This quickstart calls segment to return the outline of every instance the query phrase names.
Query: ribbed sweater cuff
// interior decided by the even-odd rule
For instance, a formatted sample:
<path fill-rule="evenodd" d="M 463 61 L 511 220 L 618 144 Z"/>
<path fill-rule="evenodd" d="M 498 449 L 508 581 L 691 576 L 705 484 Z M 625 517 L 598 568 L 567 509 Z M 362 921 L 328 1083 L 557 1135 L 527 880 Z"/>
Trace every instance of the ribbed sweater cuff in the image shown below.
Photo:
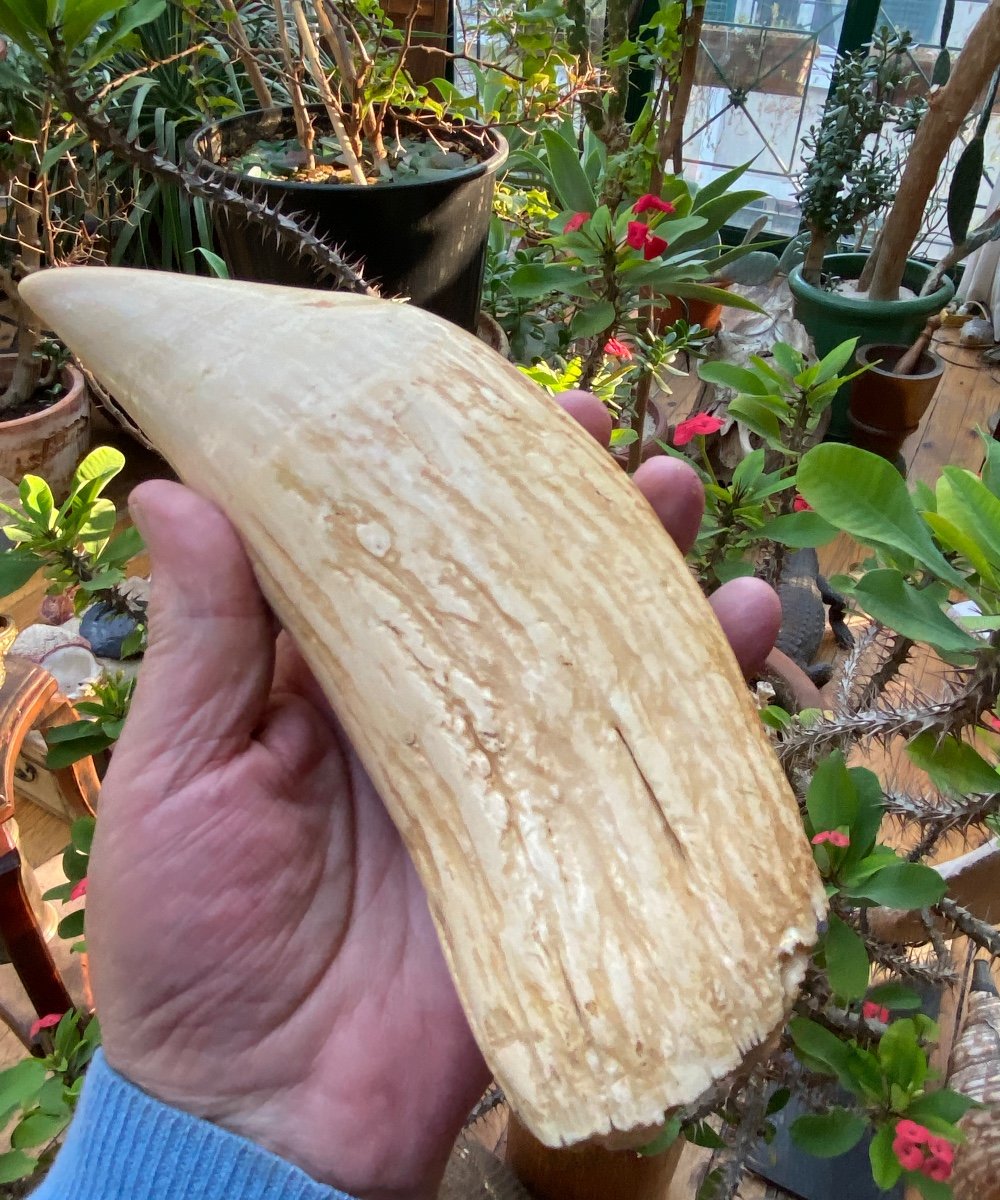
<path fill-rule="evenodd" d="M 89 1068 L 76 1113 L 63 1146 L 49 1174 L 33 1195 L 33 1200 L 277 1200 L 353 1200 L 344 1193 L 318 1183 L 290 1163 L 235 1134 L 154 1100 L 114 1071 L 99 1051 Z"/>

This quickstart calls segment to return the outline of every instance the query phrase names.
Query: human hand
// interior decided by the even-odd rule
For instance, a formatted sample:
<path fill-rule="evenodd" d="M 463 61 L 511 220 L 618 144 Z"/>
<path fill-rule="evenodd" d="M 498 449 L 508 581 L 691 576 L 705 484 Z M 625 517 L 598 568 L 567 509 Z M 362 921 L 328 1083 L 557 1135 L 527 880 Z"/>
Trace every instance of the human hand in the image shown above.
<path fill-rule="evenodd" d="M 276 628 L 236 534 L 217 508 L 178 485 L 157 481 L 135 490 L 131 510 L 149 546 L 155 580 L 150 643 L 130 715 L 105 782 L 90 871 L 87 932 L 92 977 L 109 1063 L 123 1075 L 164 1102 L 232 1130 L 297 1164 L 314 1178 L 369 1200 L 431 1200 L 457 1131 L 489 1079 L 451 984 L 419 881 L 380 800 L 296 649 Z M 781 614 L 774 593 L 756 580 L 738 580 L 718 591 L 712 602 L 744 668 L 758 664 L 772 644 Z M 669 532 L 685 550 L 697 532 L 702 501 L 695 472 L 665 457 L 644 465 L 634 478 Z M 591 433 L 607 442 L 611 420 L 594 397 L 569 393 L 562 402 Z"/>

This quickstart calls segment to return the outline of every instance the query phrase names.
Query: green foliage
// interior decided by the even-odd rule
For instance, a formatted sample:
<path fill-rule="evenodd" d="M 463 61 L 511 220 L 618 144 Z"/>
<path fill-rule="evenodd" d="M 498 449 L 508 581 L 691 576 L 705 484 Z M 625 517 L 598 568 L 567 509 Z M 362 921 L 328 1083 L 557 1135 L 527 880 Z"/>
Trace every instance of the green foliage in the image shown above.
<path fill-rule="evenodd" d="M 102 494 L 107 485 L 124 467 L 124 458 L 118 450 L 104 446 L 91 451 L 76 469 L 67 498 L 58 508 L 48 484 L 37 476 L 26 475 L 19 486 L 20 504 L 18 509 L 0 503 L 0 509 L 9 521 L 3 531 L 13 545 L 0 555 L 0 594 L 10 594 L 42 570 L 50 583 L 50 595 L 74 588 L 74 603 L 78 611 L 97 601 L 135 617 L 141 630 L 145 628 L 145 606 L 122 593 L 127 563 L 142 550 L 142 540 L 134 526 L 115 536 L 116 506 Z"/>
<path fill-rule="evenodd" d="M 698 366 L 700 378 L 736 393 L 726 412 L 764 440 L 766 446 L 752 452 L 738 465 L 728 486 L 720 482 L 708 462 L 696 463 L 706 487 L 706 508 L 695 549 L 694 564 L 703 583 L 710 591 L 737 575 L 753 572 L 752 560 L 762 546 L 778 544 L 791 547 L 821 546 L 836 537 L 837 528 L 814 511 L 793 511 L 797 465 L 805 448 L 817 438 L 821 419 L 838 389 L 858 373 L 839 374 L 852 359 L 855 339 L 835 347 L 823 360 L 812 363 L 794 347 L 780 342 L 773 346 L 770 358 L 753 355 L 745 366 L 712 360 Z M 777 451 L 786 461 L 775 471 L 764 472 L 767 450 Z"/>
<path fill-rule="evenodd" d="M 109 750 L 119 737 L 129 710 L 135 685 L 135 678 L 118 672 L 104 675 L 91 685 L 91 698 L 77 701 L 74 708 L 84 715 L 84 719 L 48 728 L 44 734 L 47 747 L 46 765 L 51 770 L 65 768 L 85 757 L 99 755 Z"/>
<path fill-rule="evenodd" d="M 894 34 L 884 27 L 874 35 L 870 45 L 842 55 L 837 64 L 832 91 L 818 126 L 813 126 L 802 140 L 808 163 L 800 179 L 799 201 L 804 221 L 811 231 L 817 253 L 807 255 L 806 278 L 817 284 L 823 252 L 842 235 L 851 234 L 888 208 L 895 193 L 907 133 L 911 133 L 923 102 L 904 99 L 907 82 L 916 74 L 908 50 L 913 41 L 908 33 Z M 884 136 L 891 131 L 896 135 L 891 141 Z"/>
<path fill-rule="evenodd" d="M 98 1021 L 70 1009 L 53 1030 L 42 1030 L 41 1038 L 48 1052 L 41 1058 L 28 1058 L 0 1073 L 0 1119 L 4 1125 L 15 1120 L 10 1134 L 11 1150 L 0 1155 L 0 1182 L 4 1183 L 29 1177 L 50 1163 L 55 1149 L 54 1142 L 70 1122 L 77 1103 L 85 1071 L 101 1041 Z"/>

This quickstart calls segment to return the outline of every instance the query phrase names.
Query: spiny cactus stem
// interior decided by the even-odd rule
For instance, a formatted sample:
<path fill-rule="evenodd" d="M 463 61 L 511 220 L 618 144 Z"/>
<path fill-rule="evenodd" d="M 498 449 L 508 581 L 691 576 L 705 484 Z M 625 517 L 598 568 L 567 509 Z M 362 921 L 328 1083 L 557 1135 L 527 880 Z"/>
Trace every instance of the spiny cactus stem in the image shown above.
<path fill-rule="evenodd" d="M 129 140 L 79 92 L 68 68 L 53 54 L 52 74 L 67 109 L 90 139 L 123 160 L 176 187 L 186 195 L 200 198 L 272 232 L 278 244 L 287 246 L 294 253 L 309 260 L 322 275 L 332 277 L 343 290 L 374 296 L 379 294 L 342 255 L 298 220 L 259 199 L 246 196 L 225 184 L 221 179 L 211 179 L 183 169 L 152 149 Z"/>

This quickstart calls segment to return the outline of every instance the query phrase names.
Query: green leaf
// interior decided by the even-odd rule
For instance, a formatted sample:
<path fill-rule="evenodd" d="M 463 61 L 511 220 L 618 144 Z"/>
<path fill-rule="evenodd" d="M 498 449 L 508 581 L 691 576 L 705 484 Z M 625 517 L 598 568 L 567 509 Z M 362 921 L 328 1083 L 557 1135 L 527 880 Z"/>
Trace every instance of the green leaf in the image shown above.
<path fill-rule="evenodd" d="M 786 1107 L 791 1097 L 791 1093 L 789 1087 L 780 1087 L 773 1093 L 768 1101 L 765 1112 L 766 1116 L 773 1115 L 782 1110 Z"/>
<path fill-rule="evenodd" d="M 586 280 L 579 269 L 563 265 L 553 264 L 527 263 L 521 265 L 513 272 L 508 285 L 513 296 L 521 298 L 531 298 L 557 292 L 573 295 L 581 294 L 580 284 L 584 284 L 583 292 L 587 294 Z"/>
<path fill-rule="evenodd" d="M 881 1127 L 869 1145 L 869 1157 L 874 1181 L 881 1190 L 887 1191 L 896 1185 L 902 1173 L 902 1168 L 892 1149 L 895 1133 L 894 1124 L 886 1124 Z"/>
<path fill-rule="evenodd" d="M 209 266 L 214 276 L 221 279 L 230 279 L 229 269 L 224 259 L 217 253 L 199 245 L 193 248 L 190 252 L 200 254 Z"/>
<path fill-rule="evenodd" d="M 946 560 L 934 544 L 926 525 L 915 510 L 903 479 L 892 464 L 878 456 L 851 446 L 828 443 L 814 447 L 802 458 L 797 471 L 797 484 L 800 492 L 814 509 L 838 528 L 865 542 L 888 546 L 913 557 L 939 578 L 966 591 L 968 583 Z"/>
<path fill-rule="evenodd" d="M 788 376 L 793 379 L 803 369 L 805 362 L 803 355 L 793 347 L 786 343 L 778 342 L 772 348 L 772 355 L 779 368 Z M 785 380 L 786 386 L 791 380 Z"/>
<path fill-rule="evenodd" d="M 841 343 L 830 351 L 817 365 L 817 369 L 813 384 L 815 386 L 822 384 L 831 379 L 841 371 L 852 359 L 859 339 L 855 338 Z"/>
<path fill-rule="evenodd" d="M 932 73 L 931 82 L 931 86 L 941 87 L 947 83 L 950 76 L 951 65 L 949 52 L 947 48 L 942 48 L 936 57 Z"/>
<path fill-rule="evenodd" d="M 756 485 L 764 470 L 766 454 L 764 448 L 758 448 L 743 458 L 734 470 L 732 480 L 732 487 L 734 492 L 738 491 L 752 494 Z"/>
<path fill-rule="evenodd" d="M 913 1019 L 902 1019 L 891 1024 L 881 1038 L 877 1050 L 878 1060 L 887 1078 L 904 1090 L 919 1088 L 926 1078 L 928 1069 L 925 1052 L 917 1041 L 916 1027 Z"/>
<path fill-rule="evenodd" d="M 112 742 L 100 731 L 89 737 L 80 737 L 49 748 L 46 755 L 46 766 L 51 770 L 63 769 L 84 758 L 98 754 L 108 749 Z"/>
<path fill-rule="evenodd" d="M 852 889 L 844 889 L 842 895 L 887 907 L 907 910 L 918 909 L 934 905 L 943 897 L 947 889 L 947 885 L 938 872 L 923 864 L 900 861 L 886 867 Z"/>
<path fill-rule="evenodd" d="M 726 192 L 745 174 L 752 164 L 753 159 L 726 172 L 702 186 L 698 188 L 695 198 L 695 204 L 699 207 L 703 206 Z"/>
<path fill-rule="evenodd" d="M 872 1001 L 891 1010 L 904 1011 L 919 1010 L 923 1004 L 918 992 L 895 980 L 872 987 L 868 994 L 868 998 Z"/>
<path fill-rule="evenodd" d="M 82 132 L 78 132 L 49 147 L 39 163 L 38 171 L 40 175 L 45 175 L 68 153 L 87 141 L 87 135 Z"/>
<path fill-rule="evenodd" d="M 720 361 L 710 361 L 699 364 L 698 371 L 700 378 L 708 382 L 721 385 L 737 392 L 760 396 L 770 395 L 772 389 L 768 383 L 762 380 L 758 374 L 747 368 Z"/>
<path fill-rule="evenodd" d="M 962 152 L 953 172 L 947 199 L 947 218 L 949 234 L 954 244 L 958 245 L 967 237 L 974 212 L 984 168 L 984 139 L 974 135 Z"/>
<path fill-rule="evenodd" d="M 846 1002 L 861 998 L 867 990 L 870 971 L 870 963 L 864 943 L 856 931 L 834 914 L 830 914 L 828 928 L 822 943 L 827 976 L 835 996 Z"/>
<path fill-rule="evenodd" d="M 711 304 L 720 304 L 758 313 L 764 312 L 756 303 L 734 292 L 700 283 L 678 281 L 669 283 L 669 289 L 663 294 L 679 298 L 696 299 L 704 300 Z"/>
<path fill-rule="evenodd" d="M 936 489 L 937 512 L 953 524 L 981 547 L 993 563 L 1000 564 L 1000 500 L 977 478 L 971 472 L 955 467 L 945 467 Z"/>
<path fill-rule="evenodd" d="M 936 511 L 923 511 L 923 517 L 941 545 L 947 550 L 955 552 L 963 557 L 986 585 L 995 590 L 1000 590 L 1000 576 L 997 572 L 995 565 L 990 562 L 980 544 L 966 532 Z M 946 481 L 940 480 L 939 485 Z"/>
<path fill-rule="evenodd" d="M 723 1139 L 715 1129 L 705 1121 L 700 1121 L 691 1126 L 685 1127 L 683 1131 L 685 1139 L 692 1144 L 711 1149 L 717 1149 L 726 1145 Z"/>
<path fill-rule="evenodd" d="M 844 826 L 850 827 L 858 814 L 859 804 L 857 789 L 846 767 L 842 751 L 834 751 L 819 762 L 807 792 L 806 807 L 814 833 Z"/>
<path fill-rule="evenodd" d="M 907 1109 L 907 1116 L 919 1121 L 933 1117 L 953 1124 L 958 1122 L 970 1109 L 978 1106 L 976 1101 L 949 1088 L 942 1088 L 912 1101 Z"/>
<path fill-rule="evenodd" d="M 597 198 L 580 160 L 576 144 L 568 142 L 556 130 L 544 129 L 542 133 L 553 183 L 560 202 L 563 207 L 572 211 L 593 213 L 597 207 Z"/>
<path fill-rule="evenodd" d="M 11 1144 L 14 1149 L 25 1149 L 48 1144 L 54 1138 L 69 1124 L 72 1115 L 68 1110 L 58 1115 L 44 1112 L 35 1112 L 23 1119 L 13 1131 L 11 1137 Z"/>
<path fill-rule="evenodd" d="M 51 1115 L 62 1115 L 69 1112 L 69 1107 L 65 1099 L 63 1079 L 58 1076 L 52 1076 L 46 1080 L 39 1092 L 36 1101 L 39 1108 L 42 1112 Z"/>
<path fill-rule="evenodd" d="M 868 855 L 873 847 L 881 826 L 884 814 L 884 797 L 881 782 L 875 773 L 865 768 L 855 767 L 848 770 L 857 792 L 859 803 L 857 814 L 851 825 L 851 844 L 843 858 L 845 869 Z"/>
<path fill-rule="evenodd" d="M 672 1146 L 680 1135 L 682 1122 L 680 1117 L 675 1117 L 668 1121 L 658 1135 L 650 1142 L 639 1149 L 638 1153 L 643 1156 L 653 1156 L 661 1154 Z"/>
<path fill-rule="evenodd" d="M 807 511 L 778 515 L 766 524 L 765 533 L 768 539 L 784 545 L 797 548 L 822 546 L 833 540 L 837 535 L 837 529 L 816 513 Z"/>
<path fill-rule="evenodd" d="M 801 1116 L 794 1121 L 789 1130 L 792 1141 L 800 1150 L 820 1158 L 830 1158 L 840 1156 L 854 1147 L 861 1139 L 867 1128 L 867 1122 L 857 1115 L 841 1108 L 835 1108 L 823 1114 Z"/>
<path fill-rule="evenodd" d="M 962 629 L 943 612 L 931 594 L 907 583 L 899 570 L 885 568 L 868 572 L 853 585 L 852 592 L 859 605 L 874 618 L 891 629 L 914 641 L 923 641 L 946 653 L 971 653 L 981 649 L 981 643 Z"/>
<path fill-rule="evenodd" d="M 924 1200 L 954 1200 L 954 1193 L 950 1184 L 937 1182 L 920 1174 L 911 1175 L 913 1185 L 921 1194 Z"/>
<path fill-rule="evenodd" d="M 26 585 L 42 566 L 41 562 L 31 551 L 9 550 L 0 554 L 0 596 L 7 596 Z"/>
<path fill-rule="evenodd" d="M 78 720 L 60 726 L 56 726 L 46 730 L 44 734 L 47 745 L 53 745 L 73 741 L 83 737 L 90 737 L 95 731 L 95 723 L 90 720 Z"/>
<path fill-rule="evenodd" d="M 34 1058 L 27 1058 L 0 1073 L 0 1112 L 7 1112 L 16 1107 L 24 1108 L 32 1103 L 47 1079 L 47 1071 L 41 1060 Z"/>
<path fill-rule="evenodd" d="M 70 940 L 82 936 L 84 931 L 85 910 L 81 909 L 69 914 L 60 921 L 57 927 L 58 935 L 65 940 Z"/>
<path fill-rule="evenodd" d="M 727 415 L 743 424 L 753 432 L 765 439 L 772 446 L 781 447 L 781 425 L 775 413 L 758 399 L 744 394 L 739 396 L 727 406 Z"/>
<path fill-rule="evenodd" d="M 599 300 L 592 304 L 582 308 L 578 311 L 572 322 L 570 335 L 572 339 L 595 336 L 602 333 L 610 327 L 615 320 L 616 312 L 614 305 L 608 300 Z"/>
<path fill-rule="evenodd" d="M 99 22 L 126 7 L 131 0 L 74 0 L 69 6 L 61 30 L 61 35 L 68 51 L 72 51 L 93 32 Z"/>
<path fill-rule="evenodd" d="M 788 1029 L 796 1048 L 808 1063 L 837 1077 L 841 1085 L 853 1091 L 857 1091 L 855 1053 L 851 1046 L 832 1033 L 809 1018 L 795 1017 L 789 1022 Z"/>
<path fill-rule="evenodd" d="M 19 1150 L 12 1150 L 0 1155 L 0 1184 L 10 1183 L 30 1176 L 38 1167 L 38 1161 Z"/>
<path fill-rule="evenodd" d="M 961 796 L 967 794 L 994 794 L 1000 791 L 1000 773 L 985 760 L 974 747 L 951 735 L 939 737 L 930 730 L 918 735 L 907 745 L 906 752 L 912 762 L 926 772 L 939 790 Z"/>
<path fill-rule="evenodd" d="M 82 854 L 90 854 L 96 825 L 95 817 L 85 816 L 77 819 L 72 824 L 70 832 L 72 845 Z"/>

